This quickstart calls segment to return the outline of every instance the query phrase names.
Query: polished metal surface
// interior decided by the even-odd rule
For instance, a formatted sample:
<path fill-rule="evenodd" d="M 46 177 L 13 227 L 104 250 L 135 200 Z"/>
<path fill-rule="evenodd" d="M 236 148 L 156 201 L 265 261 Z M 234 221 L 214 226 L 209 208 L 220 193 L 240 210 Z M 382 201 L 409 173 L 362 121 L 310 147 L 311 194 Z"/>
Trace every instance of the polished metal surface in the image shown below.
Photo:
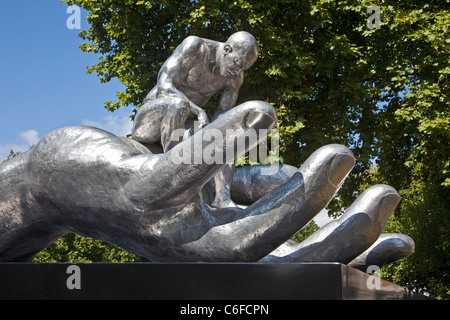
<path fill-rule="evenodd" d="M 387 219 L 400 201 L 400 197 L 394 189 L 385 185 L 377 185 L 371 187 L 361 194 L 356 200 L 339 219 L 330 222 L 321 228 L 300 244 L 292 241 L 279 248 L 265 259 L 268 261 L 290 261 L 313 262 L 339 262 L 347 264 L 371 246 L 378 238 L 383 230 Z"/>
<path fill-rule="evenodd" d="M 360 255 L 350 262 L 347 265 L 365 272 L 368 271 L 371 266 L 377 266 L 380 268 L 388 264 L 399 260 L 406 257 L 415 251 L 415 244 L 412 238 L 403 234 L 386 233 L 381 235 L 373 245 Z"/>
<path fill-rule="evenodd" d="M 191 36 L 186 39 L 162 68 L 157 86 L 152 90 L 137 116 L 132 139 L 121 138 L 97 128 L 77 126 L 60 128 L 48 134 L 31 150 L 0 165 L 0 261 L 26 261 L 65 234 L 72 232 L 118 245 L 126 250 L 154 261 L 177 262 L 251 262 L 328 261 L 348 263 L 361 256 L 372 256 L 365 251 L 378 240 L 386 221 L 401 199 L 393 188 L 383 185 L 374 186 L 363 193 L 339 220 L 329 223 L 301 244 L 292 243 L 289 239 L 316 216 L 335 195 L 355 163 L 354 155 L 346 146 L 327 145 L 314 152 L 299 169 L 285 165 L 270 168 L 271 174 L 267 174 L 267 166 L 236 168 L 231 184 L 233 169 L 228 152 L 233 151 L 233 160 L 257 146 L 277 123 L 276 110 L 264 101 L 250 101 L 234 107 L 237 90 L 243 79 L 243 73 L 256 59 L 253 39 L 248 33 L 237 33 L 224 44 Z M 217 90 L 224 90 L 219 112 L 209 124 L 200 107 Z M 413 246 L 394 246 L 387 250 L 374 247 L 379 256 L 402 257 L 413 252 Z M 186 134 L 186 120 L 193 113 L 200 121 L 199 127 Z M 176 130 L 183 133 L 180 140 L 166 139 Z M 230 185 L 232 200 L 248 207 L 241 208 L 227 201 Z M 152 152 L 154 145 L 160 143 L 164 153 Z M 257 131 L 256 139 L 240 139 Z M 392 253 L 401 250 L 401 254 Z"/>

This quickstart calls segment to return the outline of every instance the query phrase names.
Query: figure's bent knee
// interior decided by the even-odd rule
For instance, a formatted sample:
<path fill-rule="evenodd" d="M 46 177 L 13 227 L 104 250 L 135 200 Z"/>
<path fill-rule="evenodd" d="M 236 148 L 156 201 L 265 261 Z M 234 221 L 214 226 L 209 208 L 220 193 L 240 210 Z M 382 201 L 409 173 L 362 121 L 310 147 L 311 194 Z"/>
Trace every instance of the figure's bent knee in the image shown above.
<path fill-rule="evenodd" d="M 183 127 L 184 127 L 185 123 L 186 120 L 190 113 L 190 103 L 188 100 L 179 98 L 175 98 L 176 100 L 171 104 L 171 108 L 173 108 L 173 112 L 178 119 L 179 123 L 178 126 Z"/>
<path fill-rule="evenodd" d="M 144 143 L 151 143 L 158 142 L 160 138 L 159 128 L 161 124 L 161 121 L 164 115 L 164 106 L 157 104 L 152 101 L 148 101 L 139 109 L 135 117 L 133 126 L 131 134 L 132 138 L 136 141 Z"/>
<path fill-rule="evenodd" d="M 171 98 L 166 98 L 167 102 L 167 104 L 174 108 L 179 109 L 188 109 L 190 105 L 189 101 L 180 97 L 169 97 Z"/>
<path fill-rule="evenodd" d="M 169 124 L 169 128 L 173 127 L 177 128 L 183 126 L 185 120 L 188 116 L 190 112 L 190 104 L 188 100 L 177 97 L 164 97 L 153 100 L 148 100 L 138 111 L 135 118 L 131 135 L 134 140 L 144 143 L 152 143 L 159 142 L 161 138 L 161 129 L 163 125 L 167 126 L 167 121 Z M 173 125 L 170 125 L 173 121 Z"/>

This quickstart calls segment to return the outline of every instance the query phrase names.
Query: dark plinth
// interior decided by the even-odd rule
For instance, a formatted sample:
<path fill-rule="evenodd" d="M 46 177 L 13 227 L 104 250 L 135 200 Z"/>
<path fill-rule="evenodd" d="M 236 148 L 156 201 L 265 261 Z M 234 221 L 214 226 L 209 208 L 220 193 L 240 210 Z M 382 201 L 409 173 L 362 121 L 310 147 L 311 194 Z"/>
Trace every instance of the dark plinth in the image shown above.
<path fill-rule="evenodd" d="M 0 263 L 0 299 L 140 299 L 163 300 L 276 300 L 321 299 L 335 300 L 358 299 L 418 299 L 422 296 L 398 286 L 380 279 L 377 285 L 369 275 L 355 269 L 336 263 L 298 263 L 276 264 L 240 263 L 186 263 L 162 264 L 158 263 L 76 264 L 79 268 L 78 278 L 81 289 L 69 289 L 67 285 L 68 279 L 77 276 L 68 269 L 71 264 Z M 374 289 L 369 288 L 368 282 L 376 285 Z"/>

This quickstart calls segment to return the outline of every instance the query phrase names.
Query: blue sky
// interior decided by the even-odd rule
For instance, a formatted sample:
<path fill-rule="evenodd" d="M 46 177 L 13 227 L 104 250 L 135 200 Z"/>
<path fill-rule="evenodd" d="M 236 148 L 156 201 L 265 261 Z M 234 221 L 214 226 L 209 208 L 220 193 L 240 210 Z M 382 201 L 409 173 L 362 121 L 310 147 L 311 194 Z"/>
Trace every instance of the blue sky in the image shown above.
<path fill-rule="evenodd" d="M 131 122 L 128 118 L 133 108 L 127 107 L 113 113 L 104 110 L 104 102 L 114 100 L 117 91 L 123 91 L 123 87 L 117 80 L 103 85 L 95 74 L 88 75 L 85 67 L 95 64 L 98 58 L 93 54 L 83 52 L 78 48 L 82 41 L 77 35 L 81 30 L 67 28 L 66 23 L 71 14 L 66 12 L 68 6 L 59 0 L 22 0 L 20 1 L 4 1 L 0 7 L 0 94 L 0 162 L 6 158 L 10 150 L 25 151 L 45 135 L 56 128 L 71 125 L 90 125 L 97 126 L 119 135 L 128 134 L 131 128 Z M 86 12 L 81 11 L 81 29 L 88 29 Z"/>

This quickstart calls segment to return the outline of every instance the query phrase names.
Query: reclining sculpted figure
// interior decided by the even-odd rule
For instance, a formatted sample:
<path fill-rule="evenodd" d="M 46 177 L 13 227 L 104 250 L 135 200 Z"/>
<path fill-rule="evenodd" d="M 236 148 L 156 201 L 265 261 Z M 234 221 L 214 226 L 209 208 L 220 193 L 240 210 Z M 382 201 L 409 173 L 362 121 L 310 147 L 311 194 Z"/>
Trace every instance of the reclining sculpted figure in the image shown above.
<path fill-rule="evenodd" d="M 26 261 L 68 232 L 103 240 L 154 261 L 265 262 L 341 262 L 363 269 L 368 264 L 382 265 L 404 257 L 414 251 L 414 241 L 405 235 L 389 234 L 380 236 L 387 219 L 400 201 L 398 193 L 391 187 L 384 185 L 373 186 L 360 195 L 340 219 L 327 224 L 302 243 L 293 243 L 289 239 L 319 213 L 334 196 L 355 164 L 354 156 L 348 148 L 340 145 L 327 145 L 314 152 L 299 169 L 281 164 L 273 175 L 261 175 L 264 166 L 237 168 L 233 177 L 231 195 L 234 201 L 249 206 L 245 208 L 212 205 L 214 198 L 214 186 L 209 182 L 227 166 L 227 150 L 237 150 L 234 159 L 255 147 L 277 123 L 276 111 L 270 104 L 260 101 L 250 101 L 232 108 L 228 108 L 203 128 L 183 141 L 173 144 L 162 153 L 152 153 L 148 147 L 134 139 L 121 138 L 97 128 L 79 126 L 60 128 L 48 134 L 32 149 L 0 165 L 0 261 Z M 195 158 L 194 148 L 200 148 L 201 154 L 211 154 L 222 161 L 209 162 Z M 257 141 L 249 140 L 243 149 L 237 144 L 251 131 L 258 132 Z M 224 138 L 211 141 L 201 138 L 210 130 L 220 134 Z M 224 76 L 231 76 L 231 72 L 225 71 Z"/>

